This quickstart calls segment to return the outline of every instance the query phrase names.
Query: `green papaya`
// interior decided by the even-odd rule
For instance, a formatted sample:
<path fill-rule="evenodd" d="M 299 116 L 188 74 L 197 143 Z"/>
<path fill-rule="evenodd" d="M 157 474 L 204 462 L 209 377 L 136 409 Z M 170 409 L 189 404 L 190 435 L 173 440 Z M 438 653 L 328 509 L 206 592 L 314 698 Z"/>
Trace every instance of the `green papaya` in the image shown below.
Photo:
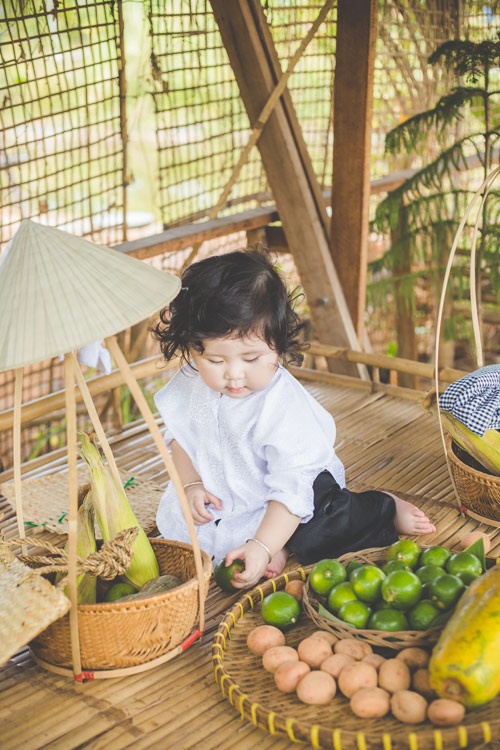
<path fill-rule="evenodd" d="M 433 650 L 429 664 L 429 678 L 431 686 L 441 698 L 449 698 L 459 702 L 469 709 L 475 708 L 492 700 L 500 691 L 500 564 L 496 564 L 479 577 L 475 579 L 459 600 L 455 610 L 445 626 Z"/>

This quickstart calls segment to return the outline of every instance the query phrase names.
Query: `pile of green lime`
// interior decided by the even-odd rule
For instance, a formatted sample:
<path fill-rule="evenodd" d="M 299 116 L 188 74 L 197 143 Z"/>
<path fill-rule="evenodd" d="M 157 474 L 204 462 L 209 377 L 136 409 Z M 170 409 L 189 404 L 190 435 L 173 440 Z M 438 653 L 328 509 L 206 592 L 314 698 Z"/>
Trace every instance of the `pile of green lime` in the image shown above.
<path fill-rule="evenodd" d="M 484 548 L 481 541 L 460 552 L 454 553 L 442 546 L 435 546 L 422 549 L 413 540 L 403 539 L 392 544 L 386 551 L 386 560 L 382 566 L 353 560 L 345 567 L 336 560 L 321 560 L 312 567 L 309 577 L 310 586 L 320 597 L 335 618 L 357 628 L 366 628 L 386 631 L 425 630 L 444 623 L 450 616 L 467 586 L 485 571 Z"/>

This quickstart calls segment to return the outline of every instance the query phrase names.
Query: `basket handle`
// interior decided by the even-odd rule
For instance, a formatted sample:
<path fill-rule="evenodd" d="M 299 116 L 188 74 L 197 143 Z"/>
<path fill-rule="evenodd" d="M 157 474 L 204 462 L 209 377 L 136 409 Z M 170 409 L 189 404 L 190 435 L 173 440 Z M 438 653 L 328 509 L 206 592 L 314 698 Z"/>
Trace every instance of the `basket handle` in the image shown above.
<path fill-rule="evenodd" d="M 475 222 L 471 247 L 470 270 L 470 299 L 477 368 L 484 367 L 484 361 L 479 320 L 479 314 L 476 290 L 476 255 L 477 239 L 482 210 L 487 197 L 497 177 L 500 173 L 500 167 L 496 167 L 486 177 L 471 199 L 455 235 L 448 260 L 442 286 L 436 326 L 435 349 L 435 382 L 437 414 L 442 444 L 449 473 L 455 492 L 459 506 L 461 505 L 448 457 L 439 401 L 439 347 L 444 306 L 447 288 L 456 251 L 467 221 L 475 205 L 482 195 Z"/>

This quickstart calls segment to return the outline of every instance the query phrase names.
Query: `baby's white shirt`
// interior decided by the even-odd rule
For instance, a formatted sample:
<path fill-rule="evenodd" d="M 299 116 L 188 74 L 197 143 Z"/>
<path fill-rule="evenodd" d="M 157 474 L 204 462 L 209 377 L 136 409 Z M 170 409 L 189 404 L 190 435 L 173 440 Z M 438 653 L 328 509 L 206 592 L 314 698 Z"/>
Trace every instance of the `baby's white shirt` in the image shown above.
<path fill-rule="evenodd" d="M 203 381 L 197 371 L 186 365 L 155 395 L 155 403 L 166 426 L 165 440 L 168 446 L 174 438 L 189 456 L 206 489 L 221 500 L 222 510 L 207 506 L 215 520 L 196 528 L 199 544 L 217 563 L 229 550 L 241 545 L 256 532 L 270 500 L 281 502 L 304 523 L 312 518 L 314 506 L 313 483 L 320 471 L 328 470 L 341 487 L 345 486 L 344 468 L 334 449 L 336 431 L 334 419 L 286 369 L 280 366 L 270 382 L 265 388 L 240 399 L 235 399 L 212 390 Z M 190 543 L 189 533 L 172 481 L 161 498 L 157 514 L 157 527 L 165 538 Z"/>

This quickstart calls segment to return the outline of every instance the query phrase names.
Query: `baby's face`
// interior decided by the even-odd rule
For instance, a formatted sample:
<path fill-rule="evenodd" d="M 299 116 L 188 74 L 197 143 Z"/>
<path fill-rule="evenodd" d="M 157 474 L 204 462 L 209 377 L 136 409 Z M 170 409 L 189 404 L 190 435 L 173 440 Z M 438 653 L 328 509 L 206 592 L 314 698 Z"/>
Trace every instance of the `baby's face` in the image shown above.
<path fill-rule="evenodd" d="M 242 338 L 231 336 L 225 338 L 207 339 L 203 340 L 204 353 L 192 352 L 192 358 L 205 384 L 215 391 L 233 398 L 242 398 L 266 387 L 274 375 L 278 365 L 278 355 L 263 339 L 256 335 L 251 334 Z"/>

